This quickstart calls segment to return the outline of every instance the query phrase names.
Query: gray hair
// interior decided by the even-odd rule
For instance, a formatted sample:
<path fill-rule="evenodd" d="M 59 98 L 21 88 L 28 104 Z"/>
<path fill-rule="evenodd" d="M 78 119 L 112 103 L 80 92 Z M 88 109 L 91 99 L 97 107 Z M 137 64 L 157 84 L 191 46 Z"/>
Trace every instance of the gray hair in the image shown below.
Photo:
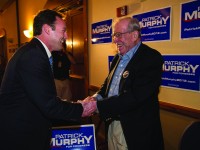
<path fill-rule="evenodd" d="M 120 18 L 116 20 L 113 22 L 113 26 L 118 22 L 122 21 L 123 20 L 128 20 L 129 23 L 128 24 L 127 30 L 131 32 L 132 31 L 138 31 L 139 33 L 139 37 L 141 37 L 141 30 L 140 25 L 138 19 L 130 17 L 122 17 L 124 18 Z"/>

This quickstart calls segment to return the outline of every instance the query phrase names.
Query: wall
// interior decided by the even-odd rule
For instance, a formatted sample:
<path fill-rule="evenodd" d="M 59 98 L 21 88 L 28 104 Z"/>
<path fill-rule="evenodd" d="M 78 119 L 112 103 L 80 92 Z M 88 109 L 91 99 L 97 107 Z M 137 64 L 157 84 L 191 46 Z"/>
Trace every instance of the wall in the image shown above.
<path fill-rule="evenodd" d="M 171 0 L 165 1 L 153 0 L 155 1 L 147 0 L 100 0 L 102 1 L 94 0 L 89 0 L 89 27 L 88 31 L 91 31 L 91 24 L 94 23 L 105 20 L 112 19 L 116 18 L 116 8 L 126 5 L 128 5 L 129 11 L 128 16 L 132 16 L 141 13 L 151 11 L 153 10 L 171 6 L 172 8 L 171 33 L 171 41 L 157 42 L 143 42 L 153 48 L 157 49 L 162 54 L 199 54 L 200 39 L 185 40 L 181 40 L 179 35 L 180 29 L 180 4 L 184 2 L 188 2 L 190 0 Z M 105 44 L 92 44 L 89 42 L 89 65 L 90 63 L 89 70 L 90 84 L 95 86 L 100 87 L 108 73 L 108 55 L 114 55 L 116 51 L 115 45 L 111 43 Z M 188 91 L 184 90 L 161 87 L 159 97 L 160 101 L 167 102 L 184 106 L 200 110 L 199 100 L 200 92 L 196 92 Z M 101 68 L 101 75 L 95 68 Z M 91 36 L 91 32 L 89 32 L 89 40 L 90 42 Z"/>
<path fill-rule="evenodd" d="M 20 35 L 21 43 L 24 43 L 30 40 L 31 39 L 26 38 L 23 33 L 23 30 L 32 29 L 32 26 L 34 17 L 38 12 L 38 11 L 43 9 L 47 1 L 48 0 L 18 0 L 19 6 L 19 13 L 20 19 L 19 17 L 20 29 Z"/>
<path fill-rule="evenodd" d="M 89 39 L 88 37 L 89 45 L 89 84 L 96 87 L 100 87 L 108 73 L 108 56 L 116 54 L 116 49 L 115 45 L 111 43 L 105 44 L 91 44 L 91 27 L 92 23 L 100 22 L 101 21 L 116 18 L 116 8 L 126 5 L 128 5 L 129 11 L 128 17 L 145 12 L 150 11 L 157 9 L 172 6 L 171 35 L 171 41 L 159 42 L 152 42 L 144 43 L 156 49 L 163 54 L 199 54 L 200 39 L 185 40 L 181 40 L 180 38 L 180 4 L 185 2 L 189 2 L 191 0 L 167 0 L 163 1 L 157 0 L 103 0 L 89 0 L 88 12 L 89 18 L 88 28 L 89 34 Z M 180 140 L 182 134 L 185 129 L 191 122 L 196 120 L 196 119 L 182 115 L 167 111 L 161 109 L 161 120 L 164 137 L 165 146 L 165 150 L 178 150 L 178 147 Z M 195 92 L 183 90 L 161 87 L 159 97 L 160 101 L 182 106 L 196 109 L 200 111 L 200 92 Z"/>
<path fill-rule="evenodd" d="M 18 0 L 19 18 L 19 26 L 20 32 L 19 30 L 20 36 L 20 41 L 21 41 L 20 45 L 24 43 L 29 41 L 31 39 L 26 38 L 24 35 L 23 30 L 32 29 L 32 25 L 34 16 L 39 10 L 43 9 L 47 1 L 48 0 Z M 17 24 L 16 9 L 16 2 L 13 2 L 11 5 L 5 12 L 0 15 L 0 27 L 2 27 L 6 29 L 7 37 L 7 53 L 8 59 L 12 56 L 18 46 Z"/>
<path fill-rule="evenodd" d="M 193 118 L 185 116 L 171 112 L 160 109 L 162 110 L 160 111 L 161 121 L 162 127 L 164 139 L 165 150 L 179 150 L 179 148 L 180 140 L 185 130 L 192 122 L 198 120 Z"/>
<path fill-rule="evenodd" d="M 7 55 L 9 59 L 18 46 L 17 31 L 17 26 L 16 9 L 16 2 L 13 2 L 0 16 L 0 28 L 4 28 L 6 32 L 7 44 Z M 8 18 L 12 18 L 13 19 L 8 19 Z"/>

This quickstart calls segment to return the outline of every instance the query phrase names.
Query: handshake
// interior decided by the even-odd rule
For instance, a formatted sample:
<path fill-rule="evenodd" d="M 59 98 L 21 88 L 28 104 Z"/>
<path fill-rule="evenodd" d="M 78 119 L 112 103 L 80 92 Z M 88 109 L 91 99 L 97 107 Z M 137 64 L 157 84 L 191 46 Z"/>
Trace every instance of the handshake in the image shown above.
<path fill-rule="evenodd" d="M 78 100 L 77 102 L 82 104 L 83 110 L 82 117 L 86 117 L 90 116 L 97 110 L 97 106 L 96 101 L 94 97 L 88 97 L 83 100 Z"/>

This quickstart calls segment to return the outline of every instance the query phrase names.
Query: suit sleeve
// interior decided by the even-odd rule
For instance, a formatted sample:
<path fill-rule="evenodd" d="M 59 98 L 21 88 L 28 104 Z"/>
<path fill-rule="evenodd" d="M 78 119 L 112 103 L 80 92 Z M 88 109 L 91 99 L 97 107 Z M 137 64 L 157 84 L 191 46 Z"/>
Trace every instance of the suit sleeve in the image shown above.
<path fill-rule="evenodd" d="M 40 50 L 36 48 L 30 48 L 30 50 L 23 54 L 20 60 L 17 65 L 18 65 L 18 71 L 20 80 L 24 87 L 25 93 L 27 93 L 27 99 L 29 99 L 34 106 L 45 116 L 51 119 L 61 119 L 65 120 L 72 119 L 80 119 L 83 109 L 81 105 L 82 104 L 78 104 L 66 102 L 61 101 L 56 95 L 56 91 L 52 73 L 47 55 Z"/>

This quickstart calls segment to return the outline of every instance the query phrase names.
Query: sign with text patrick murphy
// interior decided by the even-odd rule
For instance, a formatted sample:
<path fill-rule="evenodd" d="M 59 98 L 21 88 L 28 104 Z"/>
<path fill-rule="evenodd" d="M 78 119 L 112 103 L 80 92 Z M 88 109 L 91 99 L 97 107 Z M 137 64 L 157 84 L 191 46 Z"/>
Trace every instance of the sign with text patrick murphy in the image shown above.
<path fill-rule="evenodd" d="M 195 1 L 184 3 L 181 6 L 181 39 L 199 38 L 200 38 L 200 1 L 198 0 L 199 1 Z"/>
<path fill-rule="evenodd" d="M 91 30 L 92 36 L 91 34 L 92 39 L 90 40 L 92 40 L 92 44 L 108 43 L 111 43 L 112 41 L 112 19 L 108 20 L 102 21 L 101 22 L 97 22 L 92 24 L 92 32 Z"/>
<path fill-rule="evenodd" d="M 163 69 L 162 82 L 162 86 L 164 86 L 182 89 L 196 91 L 200 91 L 200 55 L 163 55 L 164 60 Z"/>
<path fill-rule="evenodd" d="M 52 135 L 51 142 L 50 147 L 51 145 L 51 150 L 96 150 L 96 143 L 95 136 L 94 125 L 93 124 L 89 124 L 87 125 L 73 126 L 61 127 L 53 128 L 52 131 Z"/>
<path fill-rule="evenodd" d="M 171 7 L 166 7 L 168 8 L 164 8 L 147 12 L 141 14 L 135 15 L 133 17 L 138 19 L 140 24 L 141 30 L 141 34 L 142 40 L 143 42 L 158 41 L 167 41 L 171 40 Z"/>

